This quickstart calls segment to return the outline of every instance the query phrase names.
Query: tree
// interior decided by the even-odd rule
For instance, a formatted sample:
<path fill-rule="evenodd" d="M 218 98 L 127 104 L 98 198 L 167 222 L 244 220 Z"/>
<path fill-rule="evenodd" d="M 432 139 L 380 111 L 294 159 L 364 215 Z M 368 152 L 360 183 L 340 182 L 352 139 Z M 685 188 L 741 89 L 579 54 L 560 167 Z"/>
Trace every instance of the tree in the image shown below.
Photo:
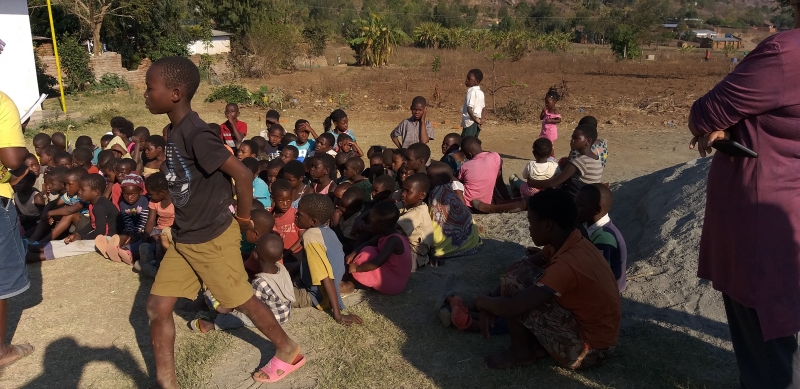
<path fill-rule="evenodd" d="M 110 15 L 116 15 L 116 12 L 124 9 L 126 5 L 120 0 L 62 0 L 61 3 L 69 12 L 77 17 L 91 32 L 94 44 L 93 51 L 94 55 L 100 55 L 102 51 L 101 31 L 105 18 Z"/>
<path fill-rule="evenodd" d="M 84 47 L 80 45 L 74 36 L 67 35 L 59 38 L 59 55 L 64 72 L 64 83 L 68 91 L 72 93 L 85 90 L 88 84 L 94 81 L 94 76 L 89 66 L 90 59 L 89 54 Z"/>
<path fill-rule="evenodd" d="M 388 60 L 392 55 L 397 44 L 402 41 L 410 39 L 401 29 L 394 27 L 388 25 L 382 16 L 372 14 L 368 20 L 362 19 L 357 19 L 352 21 L 351 25 L 345 27 L 343 35 L 347 40 L 350 47 L 355 51 L 357 64 L 361 66 L 382 66 L 388 64 Z"/>
<path fill-rule="evenodd" d="M 640 57 L 642 53 L 641 47 L 638 42 L 639 36 L 638 32 L 632 27 L 626 24 L 619 24 L 614 30 L 610 37 L 609 41 L 611 45 L 611 48 L 618 58 L 623 59 L 635 59 Z"/>

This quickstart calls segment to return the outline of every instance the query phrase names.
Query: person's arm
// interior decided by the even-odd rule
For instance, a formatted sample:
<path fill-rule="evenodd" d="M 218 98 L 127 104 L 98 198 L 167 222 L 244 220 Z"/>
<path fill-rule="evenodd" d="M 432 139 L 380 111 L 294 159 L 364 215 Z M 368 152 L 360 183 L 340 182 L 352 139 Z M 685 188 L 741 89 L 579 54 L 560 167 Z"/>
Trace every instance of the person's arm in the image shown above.
<path fill-rule="evenodd" d="M 148 208 L 147 220 L 144 228 L 143 239 L 150 236 L 156 224 L 157 216 L 157 212 L 152 208 Z"/>
<path fill-rule="evenodd" d="M 464 197 L 463 192 L 462 190 L 454 190 L 454 192 L 456 195 L 460 200 L 460 201 L 466 205 L 467 205 L 466 201 Z"/>
<path fill-rule="evenodd" d="M 250 213 L 253 201 L 252 172 L 235 157 L 232 154 L 218 169 L 235 180 L 235 190 L 237 198 L 237 203 L 236 212 L 237 220 L 244 231 L 253 227 L 250 218 Z"/>
<path fill-rule="evenodd" d="M 419 131 L 420 131 L 419 136 L 420 142 L 424 144 L 428 143 L 430 139 L 428 132 L 426 119 L 427 119 L 427 107 L 425 107 L 423 111 L 423 114 L 420 120 Z"/>
<path fill-rule="evenodd" d="M 131 139 L 135 146 L 133 151 L 132 158 L 136 163 L 136 171 L 142 174 L 144 167 L 140 149 L 141 145 L 141 140 L 137 136 L 133 136 Z"/>
<path fill-rule="evenodd" d="M 554 294 L 538 286 L 531 286 L 521 291 L 513 297 L 491 297 L 483 295 L 479 295 L 476 302 L 477 308 L 481 311 L 486 311 L 496 316 L 504 318 L 516 318 L 521 316 L 526 313 L 538 308 L 553 300 Z"/>
<path fill-rule="evenodd" d="M 467 112 L 472 121 L 476 122 L 478 125 L 482 125 L 482 123 L 481 118 L 476 117 L 472 106 L 469 106 Z"/>
<path fill-rule="evenodd" d="M 366 247 L 371 246 L 377 246 L 380 236 L 373 236 L 365 242 L 354 249 L 352 253 L 348 254 L 345 260 L 345 264 L 350 265 L 353 261 L 356 255 L 362 250 Z M 383 261 L 380 262 L 383 263 Z"/>
<path fill-rule="evenodd" d="M 44 220 L 51 217 L 62 216 L 66 216 L 71 215 L 82 210 L 83 206 L 80 202 L 72 205 L 65 206 L 61 208 L 47 212 L 46 215 L 43 212 Z M 60 199 L 56 201 L 60 201 Z"/>
<path fill-rule="evenodd" d="M 562 120 L 561 117 L 553 117 L 555 118 L 550 118 L 546 119 L 546 123 L 551 124 L 560 124 Z"/>
<path fill-rule="evenodd" d="M 400 255 L 404 253 L 404 246 L 402 240 L 396 236 L 391 236 L 386 242 L 382 249 L 376 257 L 360 265 L 356 265 L 355 263 L 350 263 L 349 266 L 350 273 L 362 272 L 366 272 L 374 270 L 382 266 L 388 259 L 392 255 Z"/>
<path fill-rule="evenodd" d="M 150 211 L 147 205 L 144 207 L 142 209 L 138 216 L 138 222 L 134 229 L 135 234 L 143 234 L 148 224 Z"/>
<path fill-rule="evenodd" d="M 532 188 L 542 189 L 554 187 L 559 187 L 573 176 L 577 172 L 577 168 L 572 163 L 568 162 L 564 166 L 559 174 L 546 180 L 536 180 L 529 178 L 527 181 L 528 185 Z"/>
<path fill-rule="evenodd" d="M 44 197 L 40 192 L 36 192 L 33 196 L 34 196 L 34 204 L 39 212 L 41 213 L 42 212 L 44 207 L 45 207 L 45 201 Z"/>
<path fill-rule="evenodd" d="M 237 119 L 228 119 L 227 123 L 229 127 L 231 135 L 234 137 L 235 146 L 238 148 L 241 144 L 243 140 L 244 136 L 244 135 L 239 132 L 237 127 L 236 126 Z M 264 151 L 260 150 L 258 151 L 262 152 Z"/>
<path fill-rule="evenodd" d="M 402 148 L 402 138 L 401 127 L 406 120 L 405 120 L 399 124 L 394 128 L 390 134 L 390 137 L 392 141 L 398 149 Z"/>
<path fill-rule="evenodd" d="M 362 320 L 359 316 L 343 314 L 340 312 L 340 308 L 338 304 L 339 299 L 339 295 L 333 280 L 330 278 L 326 278 L 322 280 L 322 284 L 329 298 L 333 314 L 334 320 L 338 323 L 345 325 L 358 324 L 363 324 Z"/>
<path fill-rule="evenodd" d="M 540 114 L 540 120 L 544 120 L 546 115 L 546 108 L 543 108 Z"/>
<path fill-rule="evenodd" d="M 360 148 L 356 142 L 352 141 L 351 140 L 350 145 L 355 151 L 355 155 L 353 156 L 357 157 L 362 158 L 364 155 L 363 151 Z"/>

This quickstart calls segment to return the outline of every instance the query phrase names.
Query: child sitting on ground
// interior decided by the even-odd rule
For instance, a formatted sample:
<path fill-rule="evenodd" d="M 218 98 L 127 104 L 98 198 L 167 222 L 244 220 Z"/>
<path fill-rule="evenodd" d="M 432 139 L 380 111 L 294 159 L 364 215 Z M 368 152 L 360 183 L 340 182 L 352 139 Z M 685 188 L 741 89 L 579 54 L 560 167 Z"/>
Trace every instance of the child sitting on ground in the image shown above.
<path fill-rule="evenodd" d="M 102 196 L 106 183 L 104 178 L 98 174 L 89 174 L 80 180 L 80 196 L 82 200 L 90 204 L 90 218 L 91 222 L 76 231 L 63 240 L 53 240 L 40 249 L 30 248 L 25 261 L 36 262 L 90 253 L 95 251 L 95 244 L 94 239 L 98 236 L 109 237 L 117 233 L 117 221 L 119 212 L 110 201 Z"/>
<path fill-rule="evenodd" d="M 149 199 L 142 194 L 144 190 L 144 180 L 137 174 L 133 173 L 123 176 L 120 182 L 121 190 L 120 214 L 122 225 L 119 235 L 113 236 L 105 250 L 101 249 L 103 241 L 96 244 L 103 256 L 115 262 L 120 262 L 130 265 L 139 259 L 139 250 L 149 217 Z M 101 236 L 99 240 L 105 240 Z"/>
<path fill-rule="evenodd" d="M 165 151 L 166 147 L 166 141 L 161 135 L 150 135 L 144 142 L 144 154 L 146 162 L 144 162 L 142 173 L 143 177 L 146 178 L 155 173 L 159 172 L 162 164 L 166 159 Z"/>
<path fill-rule="evenodd" d="M 398 204 L 400 211 L 400 216 L 398 224 L 403 232 L 409 239 L 412 250 L 412 271 L 429 263 L 429 255 L 434 243 L 432 221 L 428 206 L 424 201 L 431 185 L 426 174 L 413 174 L 403 181 L 402 203 Z"/>
<path fill-rule="evenodd" d="M 251 278 L 260 271 L 260 267 L 258 263 L 258 255 L 255 249 L 260 238 L 267 235 L 278 235 L 274 233 L 275 219 L 271 213 L 264 209 L 254 209 L 251 213 L 251 218 L 254 227 L 243 234 L 243 242 L 252 245 L 252 250 L 247 256 L 243 251 L 242 253 L 245 260 L 244 265 L 249 277 Z"/>
<path fill-rule="evenodd" d="M 350 157 L 363 157 L 363 153 L 359 146 L 353 140 L 349 135 L 345 134 L 341 134 L 337 139 L 338 151 L 340 153 L 346 153 Z"/>
<path fill-rule="evenodd" d="M 113 178 L 112 182 L 113 183 L 106 191 L 113 204 L 119 209 L 120 207 L 120 201 L 122 193 L 121 182 L 124 177 L 132 173 L 136 173 L 136 163 L 133 159 L 128 158 L 117 161 L 113 169 L 113 177 L 111 175 L 107 175 L 108 178 Z"/>
<path fill-rule="evenodd" d="M 24 161 L 25 165 L 29 171 L 35 175 L 35 180 L 33 186 L 39 192 L 43 193 L 44 189 L 44 176 L 42 173 L 42 168 L 39 162 L 39 160 L 35 154 L 29 153 L 26 157 Z"/>
<path fill-rule="evenodd" d="M 270 188 L 275 181 L 280 175 L 282 170 L 286 166 L 282 159 L 275 159 L 267 162 L 266 169 L 261 171 L 259 174 L 259 178 L 260 178 L 266 182 Z M 261 161 L 262 164 L 265 161 Z"/>
<path fill-rule="evenodd" d="M 265 182 L 258 176 L 259 172 L 259 161 L 254 158 L 246 158 L 241 162 L 253 172 L 253 198 L 258 201 L 266 208 L 270 208 L 272 204 L 269 188 L 266 182 Z"/>
<path fill-rule="evenodd" d="M 283 174 L 283 178 L 290 182 L 292 188 L 292 192 L 291 196 L 292 200 L 291 207 L 296 209 L 301 198 L 306 194 L 313 193 L 313 189 L 305 182 L 305 168 L 302 162 L 296 161 L 291 161 L 284 166 L 282 170 Z"/>
<path fill-rule="evenodd" d="M 76 139 L 75 144 L 75 149 L 82 147 L 88 148 L 92 153 L 92 157 L 91 161 L 92 165 L 97 165 L 97 156 L 101 150 L 100 148 L 94 145 L 91 137 L 85 135 L 81 135 Z"/>
<path fill-rule="evenodd" d="M 341 242 L 346 252 L 350 252 L 354 247 L 354 243 L 359 235 L 353 231 L 354 225 L 359 219 L 366 197 L 361 189 L 348 184 L 348 188 L 343 191 L 331 219 L 331 227 L 337 235 Z M 346 184 L 337 187 L 337 192 Z"/>
<path fill-rule="evenodd" d="M 411 273 L 412 254 L 408 239 L 397 230 L 397 224 L 399 217 L 399 210 L 394 204 L 386 202 L 379 202 L 369 212 L 371 234 L 375 235 L 346 257 L 348 272 L 353 281 L 347 280 L 342 282 L 339 289 L 343 293 L 351 293 L 356 285 L 371 288 L 380 293 L 388 295 L 395 295 L 401 293 L 405 288 Z"/>
<path fill-rule="evenodd" d="M 424 174 L 426 173 L 426 165 L 430 157 L 430 149 L 426 144 L 420 143 L 416 143 L 411 145 L 408 149 L 405 149 L 404 156 L 405 166 L 415 174 L 419 173 Z"/>
<path fill-rule="evenodd" d="M 290 142 L 289 145 L 295 146 L 299 151 L 297 159 L 302 162 L 309 154 L 315 150 L 317 134 L 313 130 L 307 120 L 303 119 L 298 119 L 295 124 L 294 131 L 298 139 Z"/>
<path fill-rule="evenodd" d="M 288 145 L 293 142 L 297 141 L 298 139 L 297 135 L 296 135 L 292 133 L 287 133 L 282 138 L 280 143 L 281 147 L 284 147 Z"/>
<path fill-rule="evenodd" d="M 134 135 L 130 138 L 132 143 L 129 147 L 132 157 L 137 164 L 136 170 L 140 176 L 143 174 L 143 168 L 145 163 L 149 162 L 145 155 L 145 147 L 144 143 L 150 135 L 149 129 L 145 127 L 137 127 L 134 131 Z"/>
<path fill-rule="evenodd" d="M 530 187 L 538 189 L 542 189 L 550 187 L 560 187 L 566 190 L 575 196 L 580 188 L 588 184 L 600 183 L 603 171 L 603 166 L 599 156 L 593 153 L 591 149 L 598 136 L 597 129 L 589 124 L 583 124 L 577 126 L 573 132 L 570 144 L 571 149 L 579 151 L 579 157 L 570 157 L 567 163 L 561 167 L 561 172 L 549 179 L 545 180 L 538 180 L 528 179 L 527 182 Z"/>
<path fill-rule="evenodd" d="M 449 133 L 443 138 L 442 145 L 442 150 L 443 156 L 439 161 L 446 163 L 450 166 L 454 173 L 453 176 L 458 178 L 461 166 L 467 159 L 463 152 L 460 150 L 462 139 L 461 135 L 454 133 Z"/>
<path fill-rule="evenodd" d="M 272 160 L 280 157 L 280 154 L 283 146 L 281 143 L 282 139 L 286 133 L 283 127 L 279 124 L 273 124 L 269 126 L 267 133 L 267 144 L 264 151 L 266 155 L 268 160 Z"/>
<path fill-rule="evenodd" d="M 31 235 L 35 229 L 45 205 L 45 200 L 43 195 L 36 189 L 33 186 L 36 180 L 36 174 L 29 170 L 20 179 L 13 187 L 14 191 L 13 199 L 20 219 L 20 223 L 24 231 L 26 237 Z"/>
<path fill-rule="evenodd" d="M 376 153 L 369 157 L 370 165 L 361 173 L 372 183 L 374 183 L 376 177 L 393 173 L 390 169 L 386 169 L 386 168 L 383 162 L 383 155 L 380 153 Z"/>
<path fill-rule="evenodd" d="M 601 253 L 610 266 L 616 280 L 619 291 L 624 291 L 626 283 L 627 247 L 623 236 L 611 220 L 608 214 L 613 202 L 613 197 L 609 188 L 603 184 L 593 184 L 582 187 L 575 198 L 578 212 L 578 221 L 585 228 L 590 240 Z"/>
<path fill-rule="evenodd" d="M 457 195 L 453 189 L 452 183 L 453 181 L 451 168 L 443 162 L 433 162 L 428 168 L 428 176 L 431 186 L 428 198 L 433 229 L 433 246 L 431 264 L 435 266 L 443 265 L 446 259 L 474 254 L 479 251 L 482 243 L 477 226 L 473 222 L 473 216 L 471 210 Z"/>
<path fill-rule="evenodd" d="M 225 108 L 225 113 L 226 121 L 220 124 L 220 138 L 225 144 L 233 149 L 237 148 L 247 134 L 247 125 L 245 122 L 238 120 L 239 114 L 240 114 L 238 105 L 234 103 L 228 103 Z"/>
<path fill-rule="evenodd" d="M 283 325 L 289 320 L 295 298 L 291 276 L 281 262 L 283 250 L 283 243 L 277 235 L 268 234 L 261 237 L 257 242 L 255 250 L 257 256 L 258 272 L 251 281 L 256 297 L 267 305 L 275 316 L 278 324 Z M 226 330 L 244 327 L 254 327 L 252 321 L 244 314 L 236 310 L 227 309 L 218 306 L 216 309 L 217 313 L 213 321 L 202 318 L 195 319 L 189 323 L 190 329 L 204 333 L 213 330 Z"/>
<path fill-rule="evenodd" d="M 299 277 L 294 288 L 295 300 L 292 305 L 294 308 L 312 307 L 322 310 L 331 309 L 335 322 L 348 325 L 353 323 L 362 324 L 361 318 L 355 315 L 348 315 L 340 313 L 345 307 L 339 291 L 339 285 L 345 272 L 344 255 L 341 244 L 334 233 L 327 225 L 334 212 L 334 204 L 327 196 L 318 194 L 310 194 L 301 199 L 297 211 L 296 222 L 298 228 L 306 230 L 303 236 L 303 246 L 305 254 L 302 258 Z"/>
<path fill-rule="evenodd" d="M 348 159 L 345 164 L 344 177 L 354 186 L 364 191 L 366 200 L 371 200 L 372 190 L 372 183 L 365 177 L 361 174 L 364 169 L 364 161 L 359 157 L 353 157 Z"/>
<path fill-rule="evenodd" d="M 52 145 L 52 141 L 50 136 L 45 133 L 38 133 L 33 137 L 32 143 L 34 147 L 34 151 L 38 158 L 41 158 L 43 149 L 48 146 Z M 46 165 L 46 163 L 42 163 L 42 165 Z"/>
<path fill-rule="evenodd" d="M 280 158 L 286 163 L 292 160 L 298 160 L 299 151 L 296 147 L 291 145 L 288 145 L 283 147 L 280 154 Z M 300 161 L 303 162 L 305 161 Z"/>
<path fill-rule="evenodd" d="M 525 182 L 529 179 L 536 180 L 546 180 L 551 178 L 560 172 L 558 165 L 551 157 L 553 150 L 552 140 L 542 137 L 533 142 L 532 150 L 535 160 L 528 163 L 523 170 L 522 177 L 523 181 L 514 175 L 511 183 L 513 188 L 519 181 L 519 192 L 521 197 L 532 197 L 540 189 L 532 188 Z"/>
<path fill-rule="evenodd" d="M 312 166 L 310 170 L 310 174 L 312 179 L 312 186 L 315 193 L 324 194 L 326 195 L 334 190 L 337 185 L 331 177 L 331 173 L 333 172 L 335 177 L 335 158 L 327 154 L 321 154 L 312 157 Z"/>
<path fill-rule="evenodd" d="M 427 121 L 427 103 L 425 98 L 421 96 L 417 96 L 413 98 L 410 109 L 412 114 L 410 118 L 404 120 L 391 132 L 390 136 L 395 145 L 399 148 L 407 148 L 416 143 L 421 143 L 425 144 L 434 139 L 434 130 L 430 121 Z"/>
<path fill-rule="evenodd" d="M 54 159 L 57 154 L 62 151 L 57 146 L 53 145 L 49 145 L 42 148 L 40 156 L 40 162 L 41 166 L 49 168 L 57 166 Z"/>
<path fill-rule="evenodd" d="M 99 169 L 91 163 L 93 156 L 91 149 L 84 147 L 77 147 L 73 152 L 72 157 L 74 166 L 81 167 L 85 169 L 90 174 L 95 174 L 99 173 Z"/>
<path fill-rule="evenodd" d="M 53 164 L 56 166 L 60 166 L 65 167 L 69 169 L 73 167 L 73 159 L 71 154 L 65 151 L 58 151 L 53 157 Z"/>
<path fill-rule="evenodd" d="M 31 237 L 32 247 L 47 242 L 60 237 L 69 230 L 70 226 L 80 229 L 89 223 L 89 210 L 84 205 L 79 195 L 81 179 L 86 177 L 88 173 L 82 168 L 78 167 L 64 171 L 62 176 L 63 184 L 63 193 L 59 198 L 46 206 L 43 210 L 40 217 L 42 221 L 36 228 Z M 54 184 L 55 174 L 46 176 L 46 183 L 51 186 Z M 53 220 L 57 223 L 50 229 L 49 220 Z M 52 168 L 53 173 L 60 171 L 63 167 Z"/>
<path fill-rule="evenodd" d="M 161 172 L 156 172 L 145 178 L 145 186 L 150 198 L 147 221 L 143 235 L 143 240 L 151 243 L 140 245 L 140 267 L 144 268 L 147 263 L 156 267 L 171 243 L 171 228 L 174 222 L 175 216 L 175 210 L 171 197 L 169 193 L 168 184 L 165 174 Z"/>
<path fill-rule="evenodd" d="M 133 123 L 122 117 L 115 117 L 111 119 L 110 124 L 114 137 L 108 144 L 105 149 L 114 151 L 117 158 L 132 158 L 129 147 L 132 143 L 129 138 L 133 136 L 134 128 Z"/>
<path fill-rule="evenodd" d="M 331 133 L 327 132 L 322 134 L 317 138 L 314 151 L 311 155 L 326 153 L 331 155 L 335 157 L 337 153 L 334 149 L 336 145 L 336 139 Z"/>
<path fill-rule="evenodd" d="M 252 140 L 246 140 L 241 142 L 237 151 L 237 158 L 241 161 L 247 158 L 253 158 L 258 159 L 258 146 Z"/>
<path fill-rule="evenodd" d="M 71 148 L 68 144 L 67 139 L 65 134 L 61 132 L 55 132 L 51 137 L 52 144 L 57 147 L 62 151 L 70 153 L 72 152 Z"/>
<path fill-rule="evenodd" d="M 281 236 L 284 242 L 284 249 L 291 251 L 286 254 L 299 252 L 301 248 L 299 244 L 301 232 L 298 228 L 295 223 L 297 209 L 293 207 L 292 193 L 294 192 L 291 182 L 285 179 L 277 179 L 272 185 L 271 190 L 273 201 L 273 206 L 272 211 L 275 221 L 274 231 Z"/>

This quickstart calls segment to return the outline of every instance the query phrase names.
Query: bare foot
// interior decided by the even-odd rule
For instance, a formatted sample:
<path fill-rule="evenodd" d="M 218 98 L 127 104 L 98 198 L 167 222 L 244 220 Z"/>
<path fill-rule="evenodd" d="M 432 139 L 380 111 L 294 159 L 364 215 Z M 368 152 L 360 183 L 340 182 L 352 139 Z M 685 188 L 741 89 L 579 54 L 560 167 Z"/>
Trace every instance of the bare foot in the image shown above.
<path fill-rule="evenodd" d="M 485 362 L 489 368 L 494 369 L 502 370 L 521 367 L 526 367 L 535 364 L 538 359 L 536 354 L 532 350 L 524 352 L 515 352 L 510 349 L 485 356 Z"/>

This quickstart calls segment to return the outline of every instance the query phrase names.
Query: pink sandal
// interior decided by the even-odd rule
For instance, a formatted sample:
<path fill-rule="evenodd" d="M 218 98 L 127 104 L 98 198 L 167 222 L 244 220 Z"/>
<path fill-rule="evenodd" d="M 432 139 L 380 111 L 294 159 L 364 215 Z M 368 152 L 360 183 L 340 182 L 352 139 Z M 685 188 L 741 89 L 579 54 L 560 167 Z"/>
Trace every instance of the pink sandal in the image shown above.
<path fill-rule="evenodd" d="M 132 260 L 132 254 L 130 250 L 120 248 L 118 251 L 119 259 L 120 257 L 121 261 L 125 263 L 125 264 L 132 265 L 133 261 Z"/>
<path fill-rule="evenodd" d="M 267 376 L 268 379 L 258 378 L 254 375 L 252 378 L 257 382 L 273 383 L 278 382 L 304 365 L 307 359 L 299 353 L 292 364 L 286 363 L 274 357 L 263 367 L 259 370 Z M 280 370 L 283 373 L 279 373 Z"/>
<path fill-rule="evenodd" d="M 472 318 L 469 314 L 468 308 L 463 304 L 462 300 L 458 297 L 452 297 L 450 301 L 451 309 L 451 321 L 456 328 L 462 331 L 466 330 L 471 326 L 472 322 Z"/>
<path fill-rule="evenodd" d="M 109 257 L 107 251 L 109 245 L 108 241 L 105 236 L 101 235 L 95 238 L 95 245 L 97 250 L 104 258 L 108 259 Z"/>
<path fill-rule="evenodd" d="M 118 247 L 109 245 L 106 251 L 106 252 L 108 256 L 109 260 L 116 262 L 121 263 L 122 261 L 120 257 L 120 250 Z"/>

